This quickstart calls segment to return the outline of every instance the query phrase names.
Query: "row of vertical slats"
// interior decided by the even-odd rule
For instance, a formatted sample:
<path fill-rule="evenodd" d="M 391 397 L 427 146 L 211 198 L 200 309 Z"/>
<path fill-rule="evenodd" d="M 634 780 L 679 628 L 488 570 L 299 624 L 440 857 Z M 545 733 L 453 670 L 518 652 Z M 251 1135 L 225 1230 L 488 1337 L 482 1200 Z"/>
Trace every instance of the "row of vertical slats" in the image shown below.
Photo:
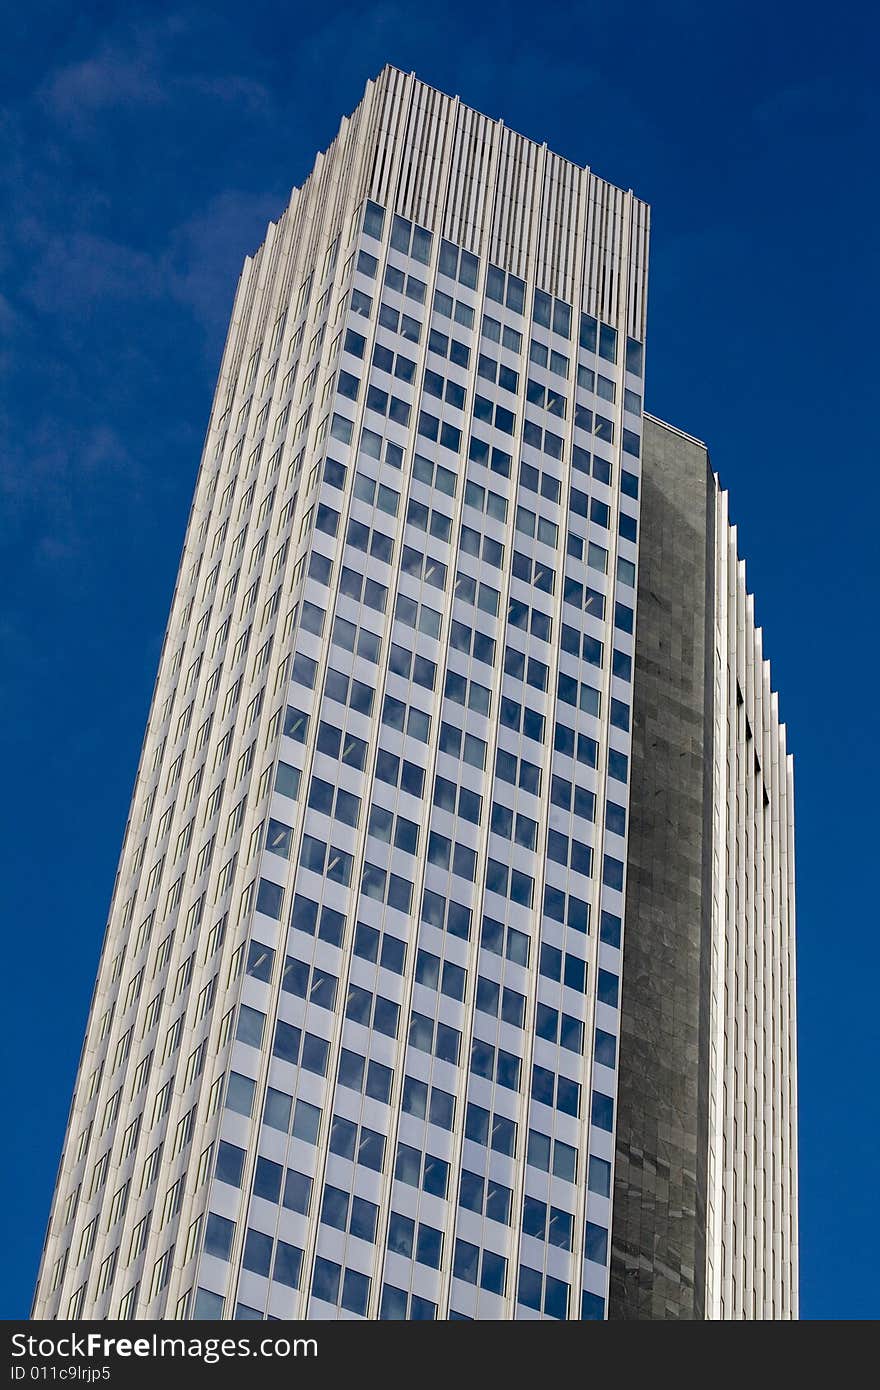
<path fill-rule="evenodd" d="M 379 139 L 373 153 L 366 191 L 372 199 L 425 226 L 436 227 L 438 209 L 445 202 L 443 235 L 571 303 L 583 278 L 584 292 L 581 306 L 606 321 L 617 324 L 625 312 L 625 331 L 638 338 L 645 338 L 648 209 L 637 199 L 488 118 L 393 69 L 386 69 L 377 81 Z M 581 203 L 587 202 L 586 235 L 581 234 Z"/>

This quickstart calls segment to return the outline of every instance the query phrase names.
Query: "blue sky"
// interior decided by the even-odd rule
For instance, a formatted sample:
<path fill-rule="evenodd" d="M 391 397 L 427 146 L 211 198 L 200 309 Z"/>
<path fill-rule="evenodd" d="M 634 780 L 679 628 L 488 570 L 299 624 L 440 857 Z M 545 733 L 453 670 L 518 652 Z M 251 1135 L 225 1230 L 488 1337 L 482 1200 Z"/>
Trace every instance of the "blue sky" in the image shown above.
<path fill-rule="evenodd" d="M 358 5 L 41 3 L 7 13 L 0 62 L 0 339 L 2 352 L 0 662 L 6 968 L 3 974 L 8 1119 L 3 1148 L 8 1224 L 0 1286 L 0 1318 L 27 1315 L 112 884 L 225 329 L 240 265 L 380 66 L 389 60 L 647 199 L 654 207 L 647 397 L 649 410 L 706 440 L 731 499 L 796 763 L 798 846 L 802 1316 L 813 1319 L 877 1317 L 877 918 L 875 886 L 877 625 L 878 351 L 876 58 L 880 29 L 871 7 L 803 3 L 708 5 L 698 0 L 464 5 Z"/>

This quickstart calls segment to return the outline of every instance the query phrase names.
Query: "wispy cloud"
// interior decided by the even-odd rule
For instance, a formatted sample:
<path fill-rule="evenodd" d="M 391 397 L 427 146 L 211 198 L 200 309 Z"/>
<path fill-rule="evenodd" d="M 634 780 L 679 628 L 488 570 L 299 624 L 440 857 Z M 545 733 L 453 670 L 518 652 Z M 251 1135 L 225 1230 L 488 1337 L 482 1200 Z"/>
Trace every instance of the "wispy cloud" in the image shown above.
<path fill-rule="evenodd" d="M 74 129 L 80 131 L 96 118 L 113 109 L 174 105 L 182 99 L 211 99 L 245 106 L 266 108 L 272 103 L 268 88 L 252 77 L 236 73 L 199 72 L 197 65 L 205 24 L 204 18 L 185 12 L 146 20 L 123 20 L 115 30 L 100 40 L 93 52 L 48 74 L 38 89 L 37 98 L 46 111 L 62 120 L 74 123 Z"/>

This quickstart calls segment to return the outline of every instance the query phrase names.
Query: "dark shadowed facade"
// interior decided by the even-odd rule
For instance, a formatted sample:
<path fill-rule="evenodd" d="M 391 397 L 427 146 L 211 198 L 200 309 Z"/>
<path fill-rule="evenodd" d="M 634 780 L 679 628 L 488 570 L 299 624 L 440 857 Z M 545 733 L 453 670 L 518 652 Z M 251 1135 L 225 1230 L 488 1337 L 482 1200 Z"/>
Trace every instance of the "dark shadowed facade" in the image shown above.
<path fill-rule="evenodd" d="M 784 924 L 765 911 L 752 847 L 771 836 L 770 794 L 751 731 L 762 716 L 744 705 L 764 693 L 756 689 L 749 603 L 736 605 L 736 584 L 727 585 L 728 528 L 719 536 L 720 492 L 705 445 L 646 415 L 633 714 L 633 751 L 609 1311 L 611 1319 L 700 1319 L 716 1316 L 794 1316 L 796 1281 L 792 1216 L 775 1203 L 750 1205 L 749 1181 L 759 1181 L 761 1167 L 775 1168 L 772 1134 L 780 1138 L 794 1168 L 788 1076 L 765 1108 L 759 1133 L 739 1134 L 749 1115 L 747 1092 L 774 1070 L 760 1057 L 757 1068 L 737 1039 L 759 999 L 769 1014 L 786 1015 L 789 972 L 758 976 L 758 957 L 788 951 Z M 732 1268 L 731 1258 L 751 1228 L 753 1265 L 760 1232 L 768 1256 L 761 1269 Z M 776 1242 L 789 1247 L 788 1298 L 773 1286 Z M 715 1205 L 709 1190 L 710 1153 L 719 1140 L 728 1161 L 714 1170 Z M 736 971 L 742 926 L 753 936 L 745 973 Z M 707 1273 L 718 1268 L 713 1243 L 722 1249 L 722 1280 L 707 1290 Z M 720 899 L 718 888 L 727 875 L 747 891 Z M 737 809 L 732 818 L 719 815 L 725 786 Z M 775 792 L 791 815 L 787 784 Z M 754 930 L 762 925 L 777 941 L 759 941 Z M 741 1145 L 744 1168 L 734 1168 L 736 1141 Z M 745 582 L 741 563 L 734 562 L 734 580 Z M 758 1163 L 747 1163 L 746 1147 L 752 1147 Z"/>
<path fill-rule="evenodd" d="M 711 687 L 707 680 L 707 652 L 711 627 L 712 477 L 705 447 L 647 418 L 642 500 L 642 535 L 633 722 L 633 768 L 624 959 L 626 986 L 622 1001 L 614 1214 L 609 1312 L 612 1318 L 701 1318 L 704 1309 L 706 1099 L 699 1064 L 707 1040 L 705 956 L 710 942 L 708 829 L 711 753 Z"/>

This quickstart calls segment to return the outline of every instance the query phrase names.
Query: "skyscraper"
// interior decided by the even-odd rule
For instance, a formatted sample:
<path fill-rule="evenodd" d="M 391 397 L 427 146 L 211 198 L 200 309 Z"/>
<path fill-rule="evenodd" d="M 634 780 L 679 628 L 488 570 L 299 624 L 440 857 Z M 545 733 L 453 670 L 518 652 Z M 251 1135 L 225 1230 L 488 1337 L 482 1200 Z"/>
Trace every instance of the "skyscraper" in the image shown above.
<path fill-rule="evenodd" d="M 36 1317 L 408 1319 L 796 1316 L 791 773 L 726 509 L 703 446 L 643 415 L 648 209 L 639 200 L 394 69 L 386 67 L 244 269 L 236 296 L 131 807 L 40 1273 Z"/>

